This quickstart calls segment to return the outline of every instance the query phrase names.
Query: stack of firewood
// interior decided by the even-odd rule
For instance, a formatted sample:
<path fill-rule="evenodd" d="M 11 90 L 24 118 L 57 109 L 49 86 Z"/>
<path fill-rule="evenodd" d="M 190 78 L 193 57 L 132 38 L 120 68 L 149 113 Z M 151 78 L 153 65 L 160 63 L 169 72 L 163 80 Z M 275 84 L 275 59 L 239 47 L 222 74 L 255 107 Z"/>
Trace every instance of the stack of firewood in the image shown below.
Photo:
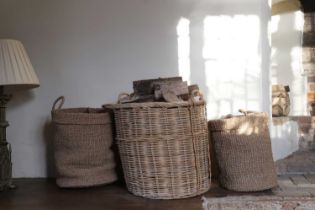
<path fill-rule="evenodd" d="M 169 78 L 163 78 L 143 80 L 134 81 L 133 86 L 134 92 L 131 94 L 121 94 L 120 99 L 119 98 L 120 103 L 131 103 L 152 102 L 177 102 L 188 101 L 191 96 L 200 97 L 199 89 L 198 85 L 192 85 L 188 86 L 187 82 L 182 80 L 182 77 L 173 77 Z"/>
<path fill-rule="evenodd" d="M 273 85 L 272 88 L 272 116 L 275 117 L 288 116 L 290 111 L 290 99 L 289 94 L 290 90 L 289 86 L 279 85 Z"/>

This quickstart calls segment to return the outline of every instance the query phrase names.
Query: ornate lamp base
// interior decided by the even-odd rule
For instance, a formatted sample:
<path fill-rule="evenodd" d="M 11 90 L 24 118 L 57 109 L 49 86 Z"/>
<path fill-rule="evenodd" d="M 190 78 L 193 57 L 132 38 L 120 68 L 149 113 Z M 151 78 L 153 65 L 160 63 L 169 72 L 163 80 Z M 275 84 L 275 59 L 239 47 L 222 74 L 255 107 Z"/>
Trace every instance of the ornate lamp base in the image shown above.
<path fill-rule="evenodd" d="M 6 140 L 6 129 L 9 125 L 9 124 L 6 120 L 6 115 L 5 111 L 6 109 L 6 105 L 12 96 L 4 94 L 4 88 L 0 86 L 0 191 L 8 190 L 14 188 L 16 188 L 12 184 L 12 170 L 11 153 L 11 149 L 10 145 Z"/>
<path fill-rule="evenodd" d="M 11 152 L 11 148 L 9 144 L 5 145 L 6 144 L 2 144 L 1 146 L 0 144 L 0 191 L 4 191 L 15 188 L 15 187 L 12 183 L 12 171 Z"/>

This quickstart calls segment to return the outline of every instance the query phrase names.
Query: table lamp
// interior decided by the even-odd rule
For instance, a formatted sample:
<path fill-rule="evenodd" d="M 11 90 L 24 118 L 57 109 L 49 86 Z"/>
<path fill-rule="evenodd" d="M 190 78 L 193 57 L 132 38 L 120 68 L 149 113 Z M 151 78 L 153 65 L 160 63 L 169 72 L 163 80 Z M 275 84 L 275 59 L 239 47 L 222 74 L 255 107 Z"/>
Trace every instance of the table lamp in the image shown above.
<path fill-rule="evenodd" d="M 39 86 L 39 81 L 35 73 L 29 58 L 21 42 L 16 40 L 6 39 L 0 39 L 0 191 L 8 190 L 15 187 L 12 183 L 12 172 L 11 151 L 11 147 L 6 138 L 6 128 L 10 125 L 6 120 L 6 106 L 8 102 L 11 98 L 11 94 L 16 91 L 34 88 Z"/>

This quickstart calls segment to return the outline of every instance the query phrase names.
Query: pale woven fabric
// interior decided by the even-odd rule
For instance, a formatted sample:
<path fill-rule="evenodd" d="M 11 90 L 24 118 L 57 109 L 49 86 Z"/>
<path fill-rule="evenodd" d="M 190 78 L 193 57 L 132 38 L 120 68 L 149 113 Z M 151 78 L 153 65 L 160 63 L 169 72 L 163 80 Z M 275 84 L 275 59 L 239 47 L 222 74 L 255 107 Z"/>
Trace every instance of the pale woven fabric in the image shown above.
<path fill-rule="evenodd" d="M 53 121 L 55 126 L 54 147 L 55 164 L 57 173 L 57 185 L 61 187 L 85 187 L 110 183 L 118 179 L 115 170 L 114 154 L 111 150 L 112 140 L 112 125 L 111 118 L 109 114 L 100 109 L 82 108 L 78 108 L 76 109 L 60 109 L 52 112 Z"/>
<path fill-rule="evenodd" d="M 244 116 L 232 116 L 231 118 L 209 121 L 210 134 L 214 142 L 216 157 L 220 171 L 219 180 L 222 186 L 228 189 L 236 191 L 257 191 L 269 189 L 275 187 L 277 183 L 274 163 L 272 155 L 271 144 L 268 126 L 268 117 L 266 113 L 257 113 Z"/>
<path fill-rule="evenodd" d="M 107 106 L 114 109 L 117 135 L 117 140 L 125 178 L 128 190 L 136 195 L 154 199 L 174 199 L 195 196 L 203 193 L 209 190 L 210 186 L 210 171 L 209 150 L 208 133 L 204 102 L 193 104 L 187 102 L 171 103 L 155 102 L 157 103 L 144 103 L 122 104 Z"/>

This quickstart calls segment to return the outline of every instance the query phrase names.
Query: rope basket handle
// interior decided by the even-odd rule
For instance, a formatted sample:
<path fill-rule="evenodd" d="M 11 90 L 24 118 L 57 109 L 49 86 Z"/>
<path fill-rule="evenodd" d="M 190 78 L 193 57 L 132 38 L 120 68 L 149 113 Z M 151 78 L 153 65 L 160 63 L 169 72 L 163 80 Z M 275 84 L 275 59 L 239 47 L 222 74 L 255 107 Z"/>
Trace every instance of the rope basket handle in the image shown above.
<path fill-rule="evenodd" d="M 130 94 L 123 92 L 124 93 L 120 93 L 118 97 L 117 103 L 120 104 L 121 104 L 121 100 L 126 97 L 129 97 L 130 99 Z"/>
<path fill-rule="evenodd" d="M 199 90 L 195 89 L 194 91 L 193 89 L 190 95 L 190 101 L 195 102 L 199 102 L 197 101 L 196 101 L 195 96 L 199 96 L 199 98 L 200 96 L 199 101 L 204 101 L 204 99 L 203 95 Z"/>
<path fill-rule="evenodd" d="M 240 110 L 238 111 L 246 116 L 250 114 L 254 114 L 259 112 L 251 111 L 242 109 L 238 109 Z"/>
<path fill-rule="evenodd" d="M 61 109 L 64 103 L 65 99 L 65 97 L 63 96 L 61 96 L 57 98 L 53 104 L 52 109 L 52 111 L 55 111 L 56 109 L 57 104 L 59 104 L 57 109 Z"/>
<path fill-rule="evenodd" d="M 250 114 L 255 114 L 260 112 L 246 110 L 242 109 L 239 109 L 239 112 L 243 114 L 245 115 L 243 116 L 248 116 Z M 234 115 L 233 114 L 229 114 L 227 115 L 222 117 L 221 119 L 229 119 L 234 117 Z"/>

